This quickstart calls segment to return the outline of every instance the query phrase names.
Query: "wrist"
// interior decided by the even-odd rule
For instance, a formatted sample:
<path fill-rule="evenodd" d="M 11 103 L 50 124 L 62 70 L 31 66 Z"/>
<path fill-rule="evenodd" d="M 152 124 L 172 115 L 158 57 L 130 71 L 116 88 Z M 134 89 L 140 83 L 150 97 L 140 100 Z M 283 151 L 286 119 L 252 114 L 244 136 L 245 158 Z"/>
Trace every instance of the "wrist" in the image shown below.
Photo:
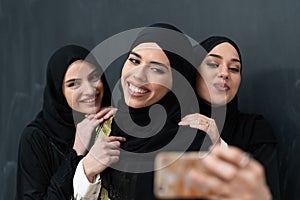
<path fill-rule="evenodd" d="M 84 149 L 80 148 L 80 146 L 79 146 L 75 144 L 74 144 L 73 148 L 75 151 L 78 157 L 79 156 L 83 156 L 88 152 Z"/>
<path fill-rule="evenodd" d="M 83 169 L 85 174 L 87 178 L 90 183 L 93 183 L 97 174 L 97 173 L 94 169 L 95 164 L 93 164 L 93 160 L 90 160 L 94 158 L 90 158 L 90 156 L 88 155 L 86 156 L 85 156 L 82 162 L 83 166 Z"/>

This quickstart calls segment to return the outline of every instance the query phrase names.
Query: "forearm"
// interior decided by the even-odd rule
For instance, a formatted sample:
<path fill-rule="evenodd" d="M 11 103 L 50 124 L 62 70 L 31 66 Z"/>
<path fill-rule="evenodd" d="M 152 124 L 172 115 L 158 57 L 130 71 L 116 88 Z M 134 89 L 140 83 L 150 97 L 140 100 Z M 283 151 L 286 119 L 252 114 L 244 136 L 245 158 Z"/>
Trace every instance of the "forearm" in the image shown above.
<path fill-rule="evenodd" d="M 78 200 L 83 199 L 97 199 L 97 198 L 99 195 L 101 187 L 101 182 L 100 177 L 99 175 L 95 177 L 94 181 L 92 182 L 89 181 L 84 171 L 83 162 L 82 160 L 81 160 L 78 165 L 74 176 L 73 182 L 74 194 L 74 198 Z"/>

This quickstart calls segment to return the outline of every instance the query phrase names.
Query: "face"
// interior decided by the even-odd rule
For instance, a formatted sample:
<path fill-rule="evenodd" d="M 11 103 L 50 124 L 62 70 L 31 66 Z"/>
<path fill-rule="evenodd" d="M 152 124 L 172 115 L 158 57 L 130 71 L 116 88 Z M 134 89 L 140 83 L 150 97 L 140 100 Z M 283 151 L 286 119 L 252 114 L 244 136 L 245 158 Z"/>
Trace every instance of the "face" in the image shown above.
<path fill-rule="evenodd" d="M 237 50 L 229 43 L 225 42 L 218 45 L 213 48 L 208 54 L 203 61 L 198 69 L 201 75 L 198 74 L 196 82 L 196 86 L 198 95 L 203 99 L 209 103 L 214 106 L 221 106 L 226 104 L 234 98 L 237 93 L 238 89 L 240 85 L 241 77 L 240 71 L 241 67 L 240 59 Z"/>
<path fill-rule="evenodd" d="M 122 71 L 121 80 L 125 101 L 128 106 L 135 108 L 139 108 L 146 107 L 153 104 L 157 102 L 161 99 L 169 92 L 172 85 L 172 76 L 170 64 L 168 58 L 161 48 L 155 43 L 142 43 L 134 48 L 129 55 L 129 56 L 124 64 Z"/>
<path fill-rule="evenodd" d="M 82 113 L 90 114 L 98 112 L 100 109 L 103 96 L 104 92 L 104 88 L 102 82 L 100 78 L 101 76 L 100 72 L 96 68 L 96 67 L 83 60 L 77 60 L 70 65 L 67 70 L 64 79 L 62 87 L 63 92 L 68 104 L 72 109 Z"/>

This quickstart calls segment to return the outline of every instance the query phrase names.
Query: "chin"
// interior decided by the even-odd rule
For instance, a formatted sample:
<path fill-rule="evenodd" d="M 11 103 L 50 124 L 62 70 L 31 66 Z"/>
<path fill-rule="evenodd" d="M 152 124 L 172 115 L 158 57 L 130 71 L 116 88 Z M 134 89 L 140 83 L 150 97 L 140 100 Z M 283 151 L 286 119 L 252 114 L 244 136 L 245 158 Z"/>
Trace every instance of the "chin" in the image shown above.
<path fill-rule="evenodd" d="M 94 107 L 92 108 L 85 108 L 81 109 L 81 111 L 78 111 L 85 114 L 93 114 L 97 113 L 100 109 L 100 107 Z"/>
<path fill-rule="evenodd" d="M 146 107 L 145 103 L 143 101 L 142 103 L 132 102 L 128 101 L 130 102 L 126 102 L 127 105 L 132 108 L 137 108 L 135 109 L 140 108 Z"/>

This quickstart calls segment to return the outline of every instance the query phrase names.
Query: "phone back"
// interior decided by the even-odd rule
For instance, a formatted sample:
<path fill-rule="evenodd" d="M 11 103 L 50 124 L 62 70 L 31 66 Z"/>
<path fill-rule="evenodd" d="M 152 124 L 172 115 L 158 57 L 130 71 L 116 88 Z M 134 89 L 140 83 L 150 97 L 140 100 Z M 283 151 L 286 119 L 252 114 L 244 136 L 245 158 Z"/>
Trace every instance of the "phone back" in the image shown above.
<path fill-rule="evenodd" d="M 177 152 L 163 152 L 159 153 L 155 159 L 155 169 L 156 169 L 154 177 L 154 191 L 155 195 L 159 198 L 171 199 L 172 198 L 201 198 L 209 196 L 209 192 L 202 189 L 190 180 L 187 175 L 190 170 L 193 169 L 197 171 L 205 171 L 201 163 L 201 158 L 206 153 L 196 152 L 181 153 Z"/>

